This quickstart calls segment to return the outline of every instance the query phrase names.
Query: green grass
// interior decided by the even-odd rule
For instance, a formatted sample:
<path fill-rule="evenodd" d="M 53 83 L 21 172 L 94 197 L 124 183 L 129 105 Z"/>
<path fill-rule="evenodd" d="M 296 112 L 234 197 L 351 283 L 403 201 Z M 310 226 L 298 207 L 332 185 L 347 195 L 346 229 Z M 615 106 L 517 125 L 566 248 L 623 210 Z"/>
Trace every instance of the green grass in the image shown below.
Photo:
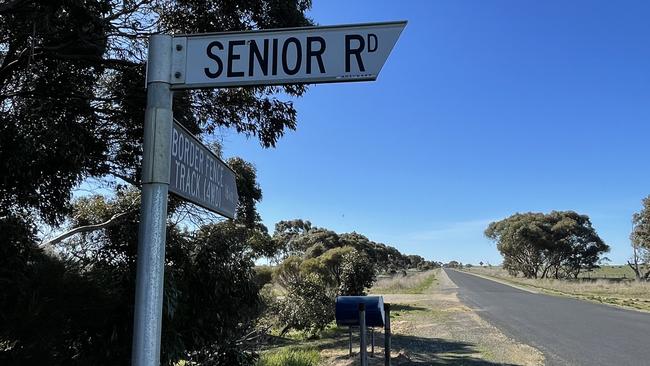
<path fill-rule="evenodd" d="M 435 271 L 427 271 L 425 272 L 410 273 L 405 276 L 399 274 L 391 277 L 383 278 L 378 280 L 370 291 L 372 294 L 420 294 L 438 282 Z"/>
<path fill-rule="evenodd" d="M 263 352 L 256 366 L 316 366 L 320 363 L 321 359 L 319 351 L 316 349 L 291 348 L 289 347 L 276 350 Z"/>

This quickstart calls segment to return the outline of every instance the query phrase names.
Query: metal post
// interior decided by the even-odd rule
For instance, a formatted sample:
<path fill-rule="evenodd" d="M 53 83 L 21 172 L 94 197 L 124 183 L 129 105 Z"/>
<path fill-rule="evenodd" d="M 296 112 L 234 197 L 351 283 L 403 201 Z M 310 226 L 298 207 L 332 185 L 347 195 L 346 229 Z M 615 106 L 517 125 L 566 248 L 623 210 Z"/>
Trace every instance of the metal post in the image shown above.
<path fill-rule="evenodd" d="M 371 328 L 371 357 L 375 358 L 374 357 L 374 355 L 375 341 L 374 328 Z"/>
<path fill-rule="evenodd" d="M 365 304 L 361 302 L 358 306 L 359 312 L 360 334 L 360 356 L 361 366 L 368 366 L 367 351 L 367 341 L 366 337 L 367 337 L 366 331 L 367 331 L 366 327 L 365 310 Z"/>
<path fill-rule="evenodd" d="M 167 35 L 154 35 L 150 39 L 147 69 L 147 103 L 145 117 L 142 174 L 141 206 L 138 245 L 137 269 L 132 358 L 132 366 L 160 366 L 160 351 L 162 316 L 167 209 L 167 202 L 170 166 L 170 151 L 172 124 L 172 93 L 170 89 L 172 48 L 172 37 Z"/>
<path fill-rule="evenodd" d="M 349 326 L 349 357 L 352 357 L 352 328 L 353 327 Z"/>
<path fill-rule="evenodd" d="M 385 320 L 384 343 L 385 366 L 391 366 L 391 339 L 390 316 L 390 304 L 386 303 L 384 305 Z"/>

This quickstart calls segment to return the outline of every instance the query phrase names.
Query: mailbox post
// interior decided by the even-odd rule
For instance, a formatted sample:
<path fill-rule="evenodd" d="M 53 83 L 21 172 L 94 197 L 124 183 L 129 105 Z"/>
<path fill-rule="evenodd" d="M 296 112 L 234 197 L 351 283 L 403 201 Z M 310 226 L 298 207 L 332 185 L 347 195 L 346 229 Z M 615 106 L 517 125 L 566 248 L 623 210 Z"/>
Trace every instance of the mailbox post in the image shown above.
<path fill-rule="evenodd" d="M 360 358 L 361 366 L 368 366 L 367 353 L 367 334 L 365 314 L 365 303 L 359 303 L 358 306 L 359 312 L 360 334 Z"/>
<path fill-rule="evenodd" d="M 384 344 L 385 366 L 391 366 L 391 339 L 390 316 L 390 304 L 385 303 L 384 306 L 385 319 Z"/>

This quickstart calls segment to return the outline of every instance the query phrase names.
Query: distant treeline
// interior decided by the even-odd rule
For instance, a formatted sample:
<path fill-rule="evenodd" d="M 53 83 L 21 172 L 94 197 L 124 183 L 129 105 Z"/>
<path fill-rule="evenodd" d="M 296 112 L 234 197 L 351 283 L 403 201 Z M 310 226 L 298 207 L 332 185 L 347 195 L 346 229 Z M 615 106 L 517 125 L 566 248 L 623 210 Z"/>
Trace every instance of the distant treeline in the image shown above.
<path fill-rule="evenodd" d="M 392 246 L 372 241 L 365 236 L 355 232 L 339 234 L 331 230 L 313 226 L 310 221 L 299 219 L 281 221 L 276 224 L 273 239 L 275 251 L 271 257 L 274 262 L 279 263 L 291 256 L 300 257 L 307 260 L 320 257 L 327 252 L 337 248 L 353 249 L 364 255 L 375 267 L 378 272 L 395 273 L 400 270 L 413 269 L 426 270 L 440 265 L 435 262 L 426 260 L 420 255 L 405 255 Z"/>

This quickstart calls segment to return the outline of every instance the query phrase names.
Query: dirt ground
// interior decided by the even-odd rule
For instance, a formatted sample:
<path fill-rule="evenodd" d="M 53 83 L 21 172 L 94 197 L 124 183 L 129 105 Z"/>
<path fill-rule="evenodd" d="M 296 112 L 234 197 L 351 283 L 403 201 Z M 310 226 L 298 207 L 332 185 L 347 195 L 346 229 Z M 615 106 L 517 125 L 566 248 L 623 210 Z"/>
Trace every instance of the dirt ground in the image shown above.
<path fill-rule="evenodd" d="M 460 302 L 457 296 L 457 288 L 442 271 L 438 271 L 433 285 L 420 294 L 396 294 L 384 295 L 384 301 L 391 304 L 392 346 L 392 365 L 474 365 L 478 366 L 501 365 L 544 365 L 543 355 L 536 349 L 508 338 L 496 328 L 480 318 L 477 314 Z M 353 336 L 353 356 L 349 358 L 348 339 L 347 331 L 336 332 L 329 341 L 325 340 L 319 346 L 324 365 L 338 366 L 359 365 L 359 338 L 357 329 Z M 375 334 L 375 357 L 369 357 L 369 365 L 384 365 L 383 346 L 384 342 L 383 331 L 379 330 Z"/>

